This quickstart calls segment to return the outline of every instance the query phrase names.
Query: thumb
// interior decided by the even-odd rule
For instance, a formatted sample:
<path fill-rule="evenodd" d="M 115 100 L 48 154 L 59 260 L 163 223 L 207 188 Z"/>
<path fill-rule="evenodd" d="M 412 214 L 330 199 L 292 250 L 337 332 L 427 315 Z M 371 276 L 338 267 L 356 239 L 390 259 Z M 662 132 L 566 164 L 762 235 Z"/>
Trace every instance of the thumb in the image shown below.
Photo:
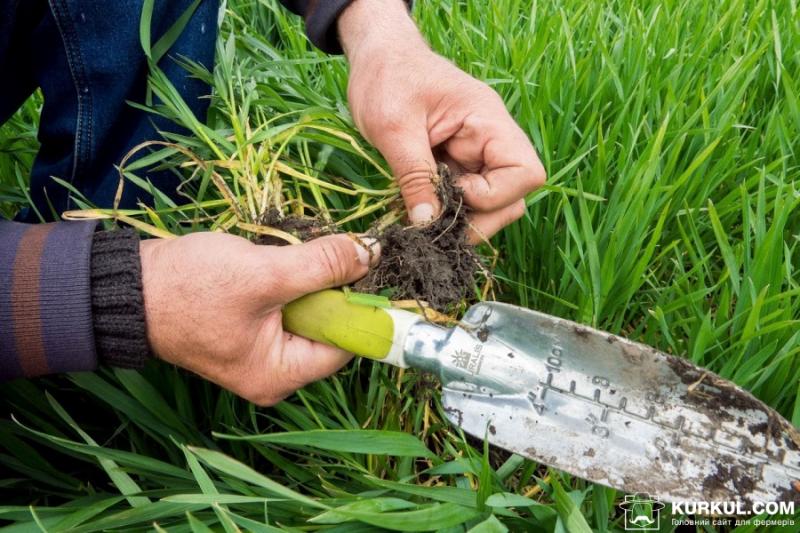
<path fill-rule="evenodd" d="M 410 221 L 416 224 L 428 222 L 437 216 L 440 210 L 440 204 L 433 181 L 437 172 L 437 165 L 431 150 L 429 138 L 424 126 L 413 130 L 404 128 L 389 135 L 387 140 L 376 145 L 390 166 L 400 188 Z"/>
<path fill-rule="evenodd" d="M 352 234 L 340 234 L 318 238 L 302 244 L 275 248 L 272 263 L 272 271 L 279 281 L 277 288 L 283 301 L 288 302 L 307 294 L 353 282 L 365 276 L 370 266 L 377 263 L 380 253 L 380 245 L 376 239 Z"/>

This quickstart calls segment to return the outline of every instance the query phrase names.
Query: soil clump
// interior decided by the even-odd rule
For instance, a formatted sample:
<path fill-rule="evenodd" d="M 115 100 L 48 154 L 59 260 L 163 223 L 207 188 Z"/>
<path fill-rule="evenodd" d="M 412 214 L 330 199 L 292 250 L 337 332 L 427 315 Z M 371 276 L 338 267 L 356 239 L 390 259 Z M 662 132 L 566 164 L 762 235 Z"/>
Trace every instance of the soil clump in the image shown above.
<path fill-rule="evenodd" d="M 273 208 L 265 213 L 257 223 L 261 226 L 267 226 L 289 234 L 304 242 L 319 237 L 331 234 L 335 232 L 333 226 L 325 223 L 315 218 L 292 215 L 285 216 L 277 209 Z M 258 235 L 253 240 L 254 244 L 265 245 L 283 246 L 291 244 L 282 238 L 274 235 Z"/>
<path fill-rule="evenodd" d="M 372 267 L 366 277 L 355 284 L 354 289 L 360 292 L 378 294 L 388 289 L 392 299 L 425 302 L 435 309 L 446 311 L 462 301 L 468 300 L 474 285 L 476 274 L 483 269 L 479 257 L 467 240 L 468 218 L 469 208 L 464 202 L 462 190 L 455 185 L 453 176 L 446 165 L 440 163 L 437 176 L 431 177 L 442 205 L 442 211 L 439 217 L 425 226 L 403 226 L 397 222 L 380 231 L 374 225 L 366 234 L 379 240 L 381 247 L 381 257 L 378 265 Z M 292 235 L 302 242 L 337 232 L 333 225 L 312 217 L 285 216 L 273 207 L 257 223 Z M 282 246 L 289 244 L 285 239 L 275 235 L 259 235 L 252 240 L 257 244 Z"/>
<path fill-rule="evenodd" d="M 467 240 L 468 218 L 469 208 L 464 202 L 462 190 L 455 185 L 453 176 L 446 165 L 440 165 L 437 177 L 433 180 L 442 205 L 441 215 L 429 224 L 422 226 L 391 225 L 382 232 L 367 232 L 381 243 L 381 260 L 355 287 L 360 292 L 377 293 L 387 288 L 392 288 L 392 299 L 408 299 L 426 302 L 435 309 L 444 310 L 468 298 L 477 273 L 482 267 L 478 256 Z"/>

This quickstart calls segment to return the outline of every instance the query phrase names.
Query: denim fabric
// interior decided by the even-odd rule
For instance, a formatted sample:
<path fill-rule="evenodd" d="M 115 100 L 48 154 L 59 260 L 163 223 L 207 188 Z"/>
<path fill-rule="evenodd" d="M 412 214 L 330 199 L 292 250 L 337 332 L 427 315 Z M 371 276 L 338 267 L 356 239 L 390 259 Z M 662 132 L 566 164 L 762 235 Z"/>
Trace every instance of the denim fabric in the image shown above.
<path fill-rule="evenodd" d="M 175 125 L 132 108 L 126 101 L 143 102 L 145 97 L 147 66 L 140 44 L 139 23 L 143 0 L 0 0 L 0 70 L 6 77 L 0 85 L 0 123 L 6 120 L 38 86 L 43 90 L 44 104 L 39 132 L 41 147 L 31 175 L 31 196 L 40 212 L 49 218 L 52 209 L 59 213 L 75 207 L 66 189 L 52 180 L 53 175 L 70 183 L 98 207 L 110 207 L 119 181 L 115 166 L 131 148 L 144 141 L 162 138 L 157 130 L 179 131 Z M 196 115 L 203 121 L 207 110 L 209 87 L 188 75 L 172 58 L 184 55 L 210 69 L 213 65 L 219 4 L 217 0 L 203 0 L 180 37 L 159 64 Z M 173 24 L 193 0 L 155 0 L 152 33 L 154 42 Z M 138 201 L 151 202 L 149 194 L 129 183 L 125 187 L 121 207 L 134 207 Z M 179 178 L 164 172 L 147 175 L 159 189 L 174 195 Z M 35 216 L 30 212 L 20 218 L 35 222 Z"/>

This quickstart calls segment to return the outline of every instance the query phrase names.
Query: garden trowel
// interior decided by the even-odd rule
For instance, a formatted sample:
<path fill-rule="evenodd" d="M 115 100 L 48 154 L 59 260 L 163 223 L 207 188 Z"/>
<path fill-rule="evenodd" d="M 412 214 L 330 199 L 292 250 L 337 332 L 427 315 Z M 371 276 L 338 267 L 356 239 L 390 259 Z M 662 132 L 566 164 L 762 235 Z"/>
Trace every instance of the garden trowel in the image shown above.
<path fill-rule="evenodd" d="M 632 493 L 646 493 L 663 501 L 682 502 L 800 502 L 800 433 L 787 420 L 743 389 L 688 361 L 583 325 L 508 304 L 484 302 L 472 306 L 457 326 L 449 328 L 433 324 L 414 313 L 352 302 L 341 291 L 321 291 L 292 302 L 284 308 L 284 326 L 288 331 L 368 357 L 403 367 L 412 367 L 438 375 L 442 384 L 444 409 L 450 421 L 470 434 L 505 449 L 588 480 Z"/>

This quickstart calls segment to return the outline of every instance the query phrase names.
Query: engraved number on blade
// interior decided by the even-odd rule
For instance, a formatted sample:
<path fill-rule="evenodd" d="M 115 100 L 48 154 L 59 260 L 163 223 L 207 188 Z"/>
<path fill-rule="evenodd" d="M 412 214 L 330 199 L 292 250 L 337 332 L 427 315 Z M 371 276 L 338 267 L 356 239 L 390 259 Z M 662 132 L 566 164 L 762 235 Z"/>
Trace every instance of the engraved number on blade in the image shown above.
<path fill-rule="evenodd" d="M 528 393 L 528 398 L 534 408 L 539 415 L 543 415 L 546 409 L 545 405 L 537 400 L 537 395 L 532 391 Z"/>
<path fill-rule="evenodd" d="M 610 385 L 610 380 L 607 378 L 600 376 L 594 376 L 592 379 L 592 383 L 596 385 L 598 385 L 604 388 L 608 388 Z"/>
<path fill-rule="evenodd" d="M 551 353 L 547 360 L 546 366 L 549 373 L 555 373 L 560 372 L 561 368 L 562 362 L 563 349 L 557 345 L 552 348 Z"/>
<path fill-rule="evenodd" d="M 754 442 L 742 435 L 731 433 L 721 428 L 705 428 L 701 430 L 688 419 L 682 415 L 668 421 L 662 418 L 662 410 L 667 404 L 665 397 L 656 391 L 647 391 L 644 395 L 646 404 L 637 409 L 620 388 L 610 389 L 612 384 L 609 378 L 599 375 L 592 376 L 593 394 L 587 395 L 577 391 L 577 383 L 572 379 L 568 388 L 554 384 L 554 376 L 562 375 L 564 370 L 564 349 L 558 345 L 554 345 L 545 363 L 547 371 L 546 381 L 540 380 L 541 390 L 537 392 L 532 391 L 526 396 L 540 417 L 551 410 L 546 399 L 548 394 L 556 394 L 571 402 L 577 401 L 586 407 L 585 420 L 592 434 L 601 438 L 609 438 L 612 430 L 625 432 L 633 421 L 658 427 L 664 434 L 664 438 L 668 439 L 669 447 L 674 450 L 683 448 L 685 439 L 695 439 L 723 451 L 748 456 L 755 460 L 765 462 L 770 460 L 770 452 L 767 445 Z M 785 454 L 781 451 L 775 459 L 795 472 L 800 473 L 800 469 L 789 463 Z M 620 392 L 615 405 L 601 399 L 604 390 L 606 396 Z M 602 409 L 599 417 L 591 412 L 590 405 Z M 664 446 L 664 441 L 659 438 L 656 446 Z M 609 415 L 614 419 L 609 422 Z"/>
<path fill-rule="evenodd" d="M 606 427 L 602 425 L 595 415 L 589 414 L 585 420 L 591 425 L 592 429 L 592 433 L 600 437 L 604 438 L 608 438 L 610 434 L 610 430 Z"/>

